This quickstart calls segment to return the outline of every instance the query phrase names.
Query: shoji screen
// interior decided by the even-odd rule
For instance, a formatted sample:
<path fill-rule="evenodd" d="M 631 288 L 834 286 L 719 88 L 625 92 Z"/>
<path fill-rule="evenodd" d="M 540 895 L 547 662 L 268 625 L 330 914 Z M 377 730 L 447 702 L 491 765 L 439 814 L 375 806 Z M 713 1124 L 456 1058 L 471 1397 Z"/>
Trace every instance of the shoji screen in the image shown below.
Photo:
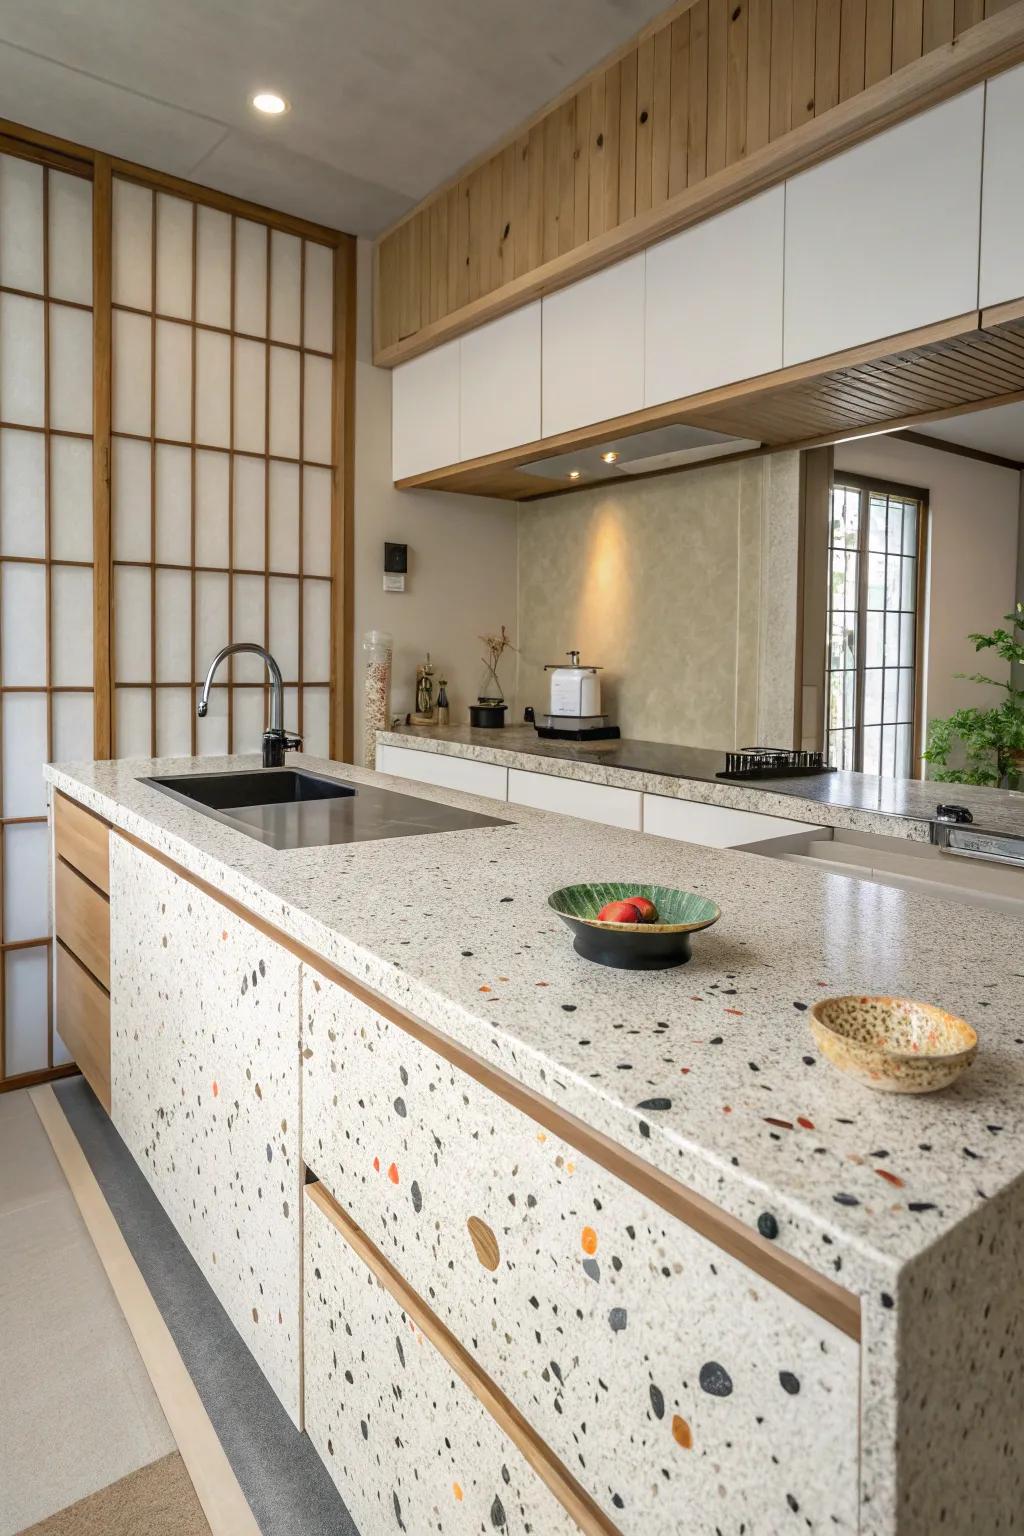
<path fill-rule="evenodd" d="M 113 183 L 112 502 L 114 756 L 257 751 L 268 705 L 263 668 L 255 658 L 238 658 L 221 670 L 207 719 L 195 719 L 196 688 L 218 648 L 229 641 L 252 640 L 269 647 L 286 680 L 285 724 L 303 736 L 307 752 L 329 752 L 331 641 L 333 250 L 327 245 L 117 176 Z"/>
<path fill-rule="evenodd" d="M 0 893 L 0 1078 L 38 1071 L 67 1057 L 51 1032 L 49 992 L 48 843 L 42 763 L 51 759 L 91 758 L 93 754 L 92 369 L 92 181 L 30 160 L 0 153 Z"/>

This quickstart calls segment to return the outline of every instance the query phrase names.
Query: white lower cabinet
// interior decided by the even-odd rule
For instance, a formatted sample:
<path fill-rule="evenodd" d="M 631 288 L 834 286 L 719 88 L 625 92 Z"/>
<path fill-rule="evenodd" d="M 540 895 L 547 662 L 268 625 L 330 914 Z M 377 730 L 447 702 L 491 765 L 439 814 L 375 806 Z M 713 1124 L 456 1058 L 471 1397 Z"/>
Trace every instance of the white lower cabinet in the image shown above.
<path fill-rule="evenodd" d="M 742 847 L 762 841 L 799 833 L 820 830 L 809 824 L 759 813 L 645 793 L 643 811 L 643 828 L 645 832 L 710 847 Z"/>
<path fill-rule="evenodd" d="M 505 767 L 452 756 L 440 753 L 380 744 L 376 752 L 376 771 L 416 780 L 427 784 L 463 791 L 506 801 L 508 771 Z"/>
<path fill-rule="evenodd" d="M 514 769 L 508 769 L 508 802 L 548 811 L 552 811 L 631 830 L 641 830 L 641 793 L 637 791 L 590 783 L 568 778 Z"/>

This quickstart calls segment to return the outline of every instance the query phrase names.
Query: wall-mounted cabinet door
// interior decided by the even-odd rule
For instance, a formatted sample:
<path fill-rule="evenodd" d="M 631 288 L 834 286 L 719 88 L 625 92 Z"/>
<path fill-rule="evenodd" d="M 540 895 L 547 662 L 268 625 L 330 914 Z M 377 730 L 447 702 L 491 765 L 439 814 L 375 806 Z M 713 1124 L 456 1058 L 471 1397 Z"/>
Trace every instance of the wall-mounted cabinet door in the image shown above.
<path fill-rule="evenodd" d="M 790 365 L 968 312 L 977 306 L 983 106 L 984 88 L 980 85 L 793 178 L 786 186 L 784 363 Z"/>
<path fill-rule="evenodd" d="M 542 379 L 543 383 L 543 436 L 549 436 L 638 410 L 643 406 L 643 350 L 645 253 L 640 253 L 543 299 Z"/>
<path fill-rule="evenodd" d="M 646 254 L 645 340 L 645 405 L 649 406 L 766 373 L 782 366 L 783 265 L 785 189 L 780 185 L 650 248 Z"/>
<path fill-rule="evenodd" d="M 461 337 L 460 458 L 466 460 L 533 441 L 541 435 L 541 300 L 537 300 Z"/>
<path fill-rule="evenodd" d="M 1021 147 L 1024 142 L 1024 64 L 989 81 L 986 86 L 980 283 L 979 304 L 985 307 L 1024 296 L 1024 201 L 1021 197 Z"/>
<path fill-rule="evenodd" d="M 393 476 L 397 480 L 457 462 L 460 458 L 460 341 L 456 339 L 431 350 L 394 369 L 392 389 Z"/>

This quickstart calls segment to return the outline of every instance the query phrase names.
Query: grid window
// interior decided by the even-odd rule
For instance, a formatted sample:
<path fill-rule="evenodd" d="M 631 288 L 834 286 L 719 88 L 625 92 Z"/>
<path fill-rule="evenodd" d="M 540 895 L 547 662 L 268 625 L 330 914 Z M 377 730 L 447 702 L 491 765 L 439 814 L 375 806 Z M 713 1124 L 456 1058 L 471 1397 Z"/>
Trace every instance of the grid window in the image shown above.
<path fill-rule="evenodd" d="M 43 763 L 93 757 L 92 292 L 92 181 L 30 160 L 0 153 L 0 1078 L 37 1072 L 69 1059 L 51 1022 L 49 900 L 49 848 Z"/>
<path fill-rule="evenodd" d="M 313 753 L 329 755 L 333 373 L 333 253 L 328 246 L 116 177 L 113 186 L 112 552 L 115 756 L 258 751 L 270 704 L 262 664 L 254 657 L 233 658 L 217 676 L 205 721 L 196 718 L 196 692 L 217 649 L 230 641 L 253 640 L 274 652 L 284 674 L 286 719 Z"/>
<path fill-rule="evenodd" d="M 927 499 L 924 492 L 843 476 L 832 487 L 830 504 L 826 752 L 837 767 L 886 776 L 909 777 L 915 774 L 915 743 L 918 698 L 918 600 L 921 554 Z"/>

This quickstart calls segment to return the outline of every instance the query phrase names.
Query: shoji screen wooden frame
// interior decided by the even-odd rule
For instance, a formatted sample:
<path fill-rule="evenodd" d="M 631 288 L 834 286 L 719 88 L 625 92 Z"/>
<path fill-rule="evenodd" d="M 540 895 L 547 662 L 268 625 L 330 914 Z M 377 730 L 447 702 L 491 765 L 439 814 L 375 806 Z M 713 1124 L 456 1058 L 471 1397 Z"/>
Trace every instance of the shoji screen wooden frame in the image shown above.
<path fill-rule="evenodd" d="M 330 754 L 344 761 L 352 755 L 352 531 L 356 262 L 355 237 L 18 125 L 0 119 L 0 151 L 92 182 L 93 357 L 92 482 L 93 687 L 69 691 L 93 692 L 94 756 L 103 759 L 114 752 L 112 521 L 111 497 L 113 305 L 112 290 L 112 223 L 114 178 L 173 196 L 266 227 L 268 250 L 275 230 L 330 249 L 333 275 L 333 337 L 331 358 L 330 449 L 330 571 L 322 579 L 330 583 L 330 664 L 328 685 Z M 54 1064 L 54 1033 L 51 997 L 47 1065 L 31 1072 L 9 1075 L 5 1049 L 6 1000 L 4 978 L 6 954 L 30 945 L 52 949 L 51 936 L 7 942 L 2 925 L 3 871 L 0 859 L 0 1089 L 22 1086 L 74 1069 Z M 31 690 L 46 694 L 48 714 L 47 750 L 52 753 L 52 697 L 63 689 L 54 686 L 49 656 L 46 687 Z M 51 559 L 48 532 L 44 563 L 49 614 L 53 567 L 67 562 Z M 8 825 L 21 824 L 26 818 L 4 819 L 0 801 L 0 839 Z M 190 578 L 194 588 L 197 573 L 193 539 Z M 266 585 L 272 579 L 269 569 L 260 572 Z M 41 429 L 49 442 L 48 418 Z M 269 447 L 263 457 L 269 475 Z M 193 307 L 193 353 L 195 349 L 195 312 Z M 301 731 L 300 719 L 287 722 Z"/>

